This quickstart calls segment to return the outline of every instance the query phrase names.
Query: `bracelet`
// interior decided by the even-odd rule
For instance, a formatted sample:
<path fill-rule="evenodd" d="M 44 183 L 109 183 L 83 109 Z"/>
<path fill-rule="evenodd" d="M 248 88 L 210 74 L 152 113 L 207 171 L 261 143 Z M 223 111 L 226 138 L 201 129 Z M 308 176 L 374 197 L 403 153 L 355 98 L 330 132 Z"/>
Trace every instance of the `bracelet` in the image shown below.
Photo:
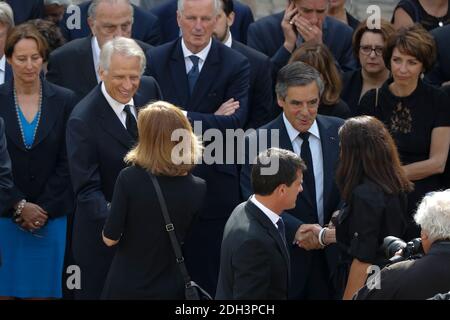
<path fill-rule="evenodd" d="M 27 201 L 25 199 L 21 199 L 19 203 L 16 210 L 15 209 L 14 216 L 15 218 L 20 217 L 23 209 Z"/>
<path fill-rule="evenodd" d="M 319 244 L 323 247 L 327 246 L 326 245 L 324 242 L 324 240 L 325 232 L 327 228 L 325 227 L 323 227 L 320 231 L 318 237 Z"/>

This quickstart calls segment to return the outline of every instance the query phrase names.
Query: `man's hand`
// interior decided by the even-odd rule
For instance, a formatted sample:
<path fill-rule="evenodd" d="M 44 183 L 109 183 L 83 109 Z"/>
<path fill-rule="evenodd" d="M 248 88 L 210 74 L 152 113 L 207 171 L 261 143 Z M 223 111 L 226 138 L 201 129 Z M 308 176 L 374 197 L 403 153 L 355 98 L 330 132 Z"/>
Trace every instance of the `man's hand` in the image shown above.
<path fill-rule="evenodd" d="M 284 36 L 284 46 L 291 54 L 295 48 L 297 39 L 297 34 L 295 28 L 295 19 L 298 15 L 298 11 L 293 1 L 290 1 L 285 11 L 281 24 Z"/>
<path fill-rule="evenodd" d="M 321 226 L 317 224 L 302 224 L 297 231 L 295 235 L 295 244 L 302 248 L 306 250 L 313 250 L 322 248 L 318 240 L 318 236 L 321 229 Z"/>
<path fill-rule="evenodd" d="M 298 32 L 301 36 L 305 42 L 323 43 L 322 42 L 322 40 L 323 34 L 321 29 L 315 25 L 311 24 L 308 20 L 303 17 L 299 16 L 297 16 L 294 22 L 296 28 Z"/>
<path fill-rule="evenodd" d="M 217 115 L 229 116 L 235 113 L 236 110 L 240 107 L 239 102 L 240 101 L 236 101 L 232 98 L 225 102 L 224 102 L 214 114 Z"/>

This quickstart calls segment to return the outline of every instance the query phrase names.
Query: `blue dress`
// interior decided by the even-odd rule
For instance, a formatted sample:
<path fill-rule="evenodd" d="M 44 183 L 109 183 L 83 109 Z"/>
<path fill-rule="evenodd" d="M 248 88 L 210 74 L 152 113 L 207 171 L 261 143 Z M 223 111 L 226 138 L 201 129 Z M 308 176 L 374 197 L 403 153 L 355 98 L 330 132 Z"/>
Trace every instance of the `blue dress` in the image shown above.
<path fill-rule="evenodd" d="M 62 298 L 62 276 L 66 237 L 66 228 L 67 220 L 65 216 L 54 219 L 48 219 L 45 226 L 33 233 L 23 230 L 9 218 L 0 218 L 0 251 L 2 255 L 2 264 L 0 268 L 0 296 L 24 298 Z M 19 107 L 19 116 L 26 145 L 31 146 L 33 142 L 35 129 L 38 124 L 38 114 L 31 123 L 28 122 Z"/>

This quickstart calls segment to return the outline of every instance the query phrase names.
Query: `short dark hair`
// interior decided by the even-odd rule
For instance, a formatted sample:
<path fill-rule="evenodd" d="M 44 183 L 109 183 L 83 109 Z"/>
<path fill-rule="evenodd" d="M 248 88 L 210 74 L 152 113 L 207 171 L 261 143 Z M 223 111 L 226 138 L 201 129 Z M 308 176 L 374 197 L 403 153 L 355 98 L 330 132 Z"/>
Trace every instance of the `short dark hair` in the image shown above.
<path fill-rule="evenodd" d="M 29 23 L 24 23 L 14 27 L 9 33 L 5 45 L 5 55 L 8 59 L 12 57 L 15 47 L 18 42 L 23 39 L 31 39 L 36 42 L 39 53 L 43 59 L 43 61 L 47 61 L 48 55 L 48 45 L 46 40 L 38 30 L 35 26 Z"/>
<path fill-rule="evenodd" d="M 432 35 L 419 24 L 416 24 L 407 28 L 401 28 L 390 37 L 387 41 L 386 49 L 384 50 L 383 57 L 386 66 L 390 71 L 391 67 L 391 60 L 394 49 L 397 48 L 401 53 L 410 55 L 414 57 L 422 63 L 424 68 L 425 73 L 431 70 L 437 57 L 437 53 L 435 41 Z"/>
<path fill-rule="evenodd" d="M 275 189 L 280 185 L 284 184 L 290 187 L 297 178 L 298 170 L 304 171 L 306 170 L 306 166 L 303 160 L 296 154 L 288 150 L 275 148 L 271 148 L 260 153 L 257 158 L 255 163 L 252 167 L 251 178 L 252 187 L 255 194 L 264 196 L 272 194 Z M 278 161 L 278 169 L 277 173 L 272 175 L 266 174 L 262 174 L 262 168 L 270 168 L 274 161 Z"/>
<path fill-rule="evenodd" d="M 361 40 L 364 34 L 368 32 L 381 35 L 385 44 L 391 35 L 395 33 L 395 29 L 391 23 L 384 19 L 380 19 L 380 28 L 369 28 L 367 25 L 367 20 L 361 22 L 354 32 L 352 42 L 352 47 L 354 56 L 358 59 L 359 55 Z"/>
<path fill-rule="evenodd" d="M 222 8 L 226 15 L 227 16 L 228 16 L 234 11 L 234 7 L 233 0 L 221 0 L 220 3 L 221 1 Z"/>

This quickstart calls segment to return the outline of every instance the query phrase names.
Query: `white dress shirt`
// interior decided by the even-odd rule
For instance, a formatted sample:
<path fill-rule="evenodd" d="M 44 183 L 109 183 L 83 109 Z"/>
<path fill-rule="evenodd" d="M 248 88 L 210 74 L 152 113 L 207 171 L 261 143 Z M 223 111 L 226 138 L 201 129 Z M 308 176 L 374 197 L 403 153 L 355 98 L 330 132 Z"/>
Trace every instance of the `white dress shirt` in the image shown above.
<path fill-rule="evenodd" d="M 99 69 L 100 55 L 101 50 L 98 44 L 98 42 L 95 36 L 93 36 L 91 40 L 91 42 L 93 57 L 95 72 L 98 84 L 101 81 L 100 76 L 98 70 Z"/>
<path fill-rule="evenodd" d="M 3 56 L 0 60 L 0 84 L 3 84 L 5 82 L 6 70 L 6 58 L 4 54 Z"/>
<path fill-rule="evenodd" d="M 309 128 L 308 132 L 310 133 L 309 142 L 313 164 L 315 185 L 316 189 L 316 200 L 318 219 L 320 225 L 324 225 L 323 192 L 324 181 L 323 162 L 323 157 L 322 148 L 319 130 L 316 119 L 310 128 Z M 295 129 L 291 124 L 283 112 L 283 119 L 291 142 L 293 147 L 294 152 L 299 155 L 301 154 L 301 148 L 303 141 L 299 135 L 300 132 Z"/>
<path fill-rule="evenodd" d="M 190 51 L 185 44 L 184 40 L 183 38 L 181 42 L 182 47 L 183 55 L 185 59 L 186 75 L 190 71 L 193 66 L 193 64 L 189 56 L 194 55 L 198 57 L 199 57 L 199 72 L 201 72 L 203 66 L 206 59 L 211 48 L 212 43 L 212 39 L 211 38 L 208 44 L 204 49 L 199 52 L 195 54 Z"/>
<path fill-rule="evenodd" d="M 277 214 L 273 212 L 273 211 L 269 209 L 261 203 L 256 199 L 255 195 L 253 195 L 250 197 L 250 201 L 256 205 L 271 221 L 278 230 L 278 227 L 277 222 L 282 218 Z"/>
<path fill-rule="evenodd" d="M 137 113 L 134 104 L 133 97 L 127 104 L 123 104 L 117 101 L 109 95 L 107 91 L 106 90 L 105 84 L 102 82 L 101 86 L 101 90 L 105 98 L 125 128 L 126 128 L 126 118 L 127 116 L 125 111 L 124 110 L 125 105 L 131 105 L 130 110 L 133 115 L 137 120 Z"/>
<path fill-rule="evenodd" d="M 228 37 L 227 39 L 223 44 L 228 47 L 231 48 L 232 44 L 232 35 L 230 31 L 228 31 Z"/>

